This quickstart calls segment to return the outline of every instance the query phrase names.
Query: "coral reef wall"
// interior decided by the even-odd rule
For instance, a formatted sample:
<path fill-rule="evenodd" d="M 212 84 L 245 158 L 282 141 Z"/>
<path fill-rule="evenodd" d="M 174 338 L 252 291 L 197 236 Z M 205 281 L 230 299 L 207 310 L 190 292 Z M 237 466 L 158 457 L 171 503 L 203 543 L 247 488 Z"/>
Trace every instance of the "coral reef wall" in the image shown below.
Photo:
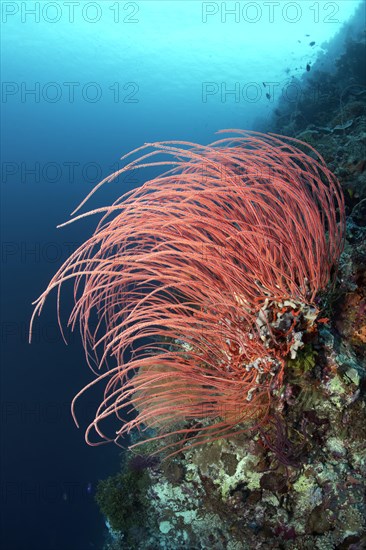
<path fill-rule="evenodd" d="M 347 229 L 345 249 L 341 257 L 335 288 L 323 301 L 324 325 L 309 336 L 302 350 L 286 366 L 278 413 L 266 427 L 249 436 L 244 434 L 182 451 L 178 456 L 165 460 L 159 455 L 151 457 L 152 446 L 146 450 L 146 455 L 125 454 L 119 474 L 99 484 L 98 501 L 109 525 L 105 549 L 224 549 L 235 550 L 258 549 L 280 549 L 359 550 L 366 547 L 364 484 L 366 471 L 365 429 L 366 333 L 366 110 L 365 33 L 350 39 L 331 72 L 322 69 L 321 62 L 310 70 L 302 95 L 296 103 L 280 102 L 276 110 L 271 130 L 298 138 L 315 147 L 341 182 L 346 201 Z"/>

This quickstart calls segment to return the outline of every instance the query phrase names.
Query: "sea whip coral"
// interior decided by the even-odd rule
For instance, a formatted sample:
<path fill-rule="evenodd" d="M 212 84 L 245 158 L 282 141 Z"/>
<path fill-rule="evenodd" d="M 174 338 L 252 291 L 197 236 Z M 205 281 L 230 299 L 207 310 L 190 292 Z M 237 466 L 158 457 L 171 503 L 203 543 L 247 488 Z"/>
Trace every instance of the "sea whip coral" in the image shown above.
<path fill-rule="evenodd" d="M 188 437 L 192 445 L 234 434 L 266 421 L 275 392 L 281 385 L 286 355 L 295 355 L 302 342 L 302 332 L 315 325 L 318 312 L 314 303 L 317 293 L 326 287 L 333 274 L 343 245 L 344 225 L 344 203 L 339 183 L 315 150 L 296 139 L 237 130 L 224 130 L 230 135 L 207 146 L 180 141 L 146 144 L 125 156 L 134 158 L 120 170 L 103 180 L 85 199 L 77 211 L 101 185 L 112 181 L 124 172 L 149 167 L 164 167 L 165 172 L 119 198 L 112 205 L 79 215 L 72 220 L 99 213 L 103 215 L 92 237 L 77 249 L 58 271 L 37 301 L 32 320 L 40 312 L 49 293 L 58 288 L 58 319 L 62 331 L 59 309 L 61 285 L 74 278 L 74 306 L 68 322 L 72 329 L 79 323 L 87 360 L 97 377 L 75 397 L 71 407 L 75 421 L 74 402 L 86 389 L 98 383 L 105 384 L 103 400 L 86 432 L 86 440 L 93 445 L 119 439 L 134 428 L 156 427 L 156 439 L 177 435 L 166 444 L 180 447 Z M 93 429 L 102 439 L 95 443 L 89 441 Z M 118 429 L 111 428 L 110 417 L 118 418 Z"/>

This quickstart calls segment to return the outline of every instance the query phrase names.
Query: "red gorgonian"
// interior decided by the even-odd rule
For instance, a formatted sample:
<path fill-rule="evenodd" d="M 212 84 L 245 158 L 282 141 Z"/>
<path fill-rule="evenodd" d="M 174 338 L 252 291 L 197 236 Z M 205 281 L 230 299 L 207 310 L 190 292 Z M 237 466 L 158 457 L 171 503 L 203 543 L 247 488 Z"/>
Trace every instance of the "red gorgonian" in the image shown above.
<path fill-rule="evenodd" d="M 99 184 L 79 207 L 104 183 L 110 182 L 125 172 L 148 167 L 165 167 L 163 173 L 117 199 L 112 205 L 79 215 L 73 220 L 94 214 L 102 214 L 102 218 L 92 236 L 74 252 L 53 277 L 44 293 L 38 298 L 33 316 L 40 313 L 49 293 L 57 288 L 59 309 L 61 286 L 70 279 L 74 280 L 74 305 L 68 322 L 72 329 L 79 324 L 88 363 L 97 377 L 73 399 L 72 410 L 75 420 L 75 400 L 93 384 L 104 384 L 104 396 L 86 433 L 86 440 L 91 444 L 118 440 L 132 429 L 157 428 L 155 440 L 175 434 L 166 444 L 176 450 L 188 436 L 192 445 L 231 435 L 263 424 L 268 417 L 274 393 L 281 386 L 286 357 L 295 356 L 302 343 L 302 334 L 315 324 L 318 313 L 314 298 L 332 280 L 343 245 L 345 221 L 343 196 L 337 179 L 327 168 L 323 159 L 313 148 L 295 139 L 238 130 L 224 130 L 230 135 L 207 146 L 180 141 L 172 141 L 147 144 L 122 158 L 135 158 Z M 99 442 L 90 442 L 92 429 L 99 435 Z M 117 430 L 110 422 L 112 416 L 118 420 Z"/>

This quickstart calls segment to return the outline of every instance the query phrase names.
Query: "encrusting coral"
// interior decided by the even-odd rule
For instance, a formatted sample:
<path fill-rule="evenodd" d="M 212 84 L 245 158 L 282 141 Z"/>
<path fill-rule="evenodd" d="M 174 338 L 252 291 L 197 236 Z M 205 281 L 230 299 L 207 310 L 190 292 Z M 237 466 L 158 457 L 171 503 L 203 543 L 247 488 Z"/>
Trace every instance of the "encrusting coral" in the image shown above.
<path fill-rule="evenodd" d="M 344 240 L 344 202 L 339 183 L 313 148 L 293 138 L 227 129 L 229 135 L 207 146 L 178 141 L 147 144 L 124 157 L 134 156 L 134 160 L 101 182 L 79 207 L 83 206 L 94 191 L 127 171 L 164 166 L 165 172 L 119 198 L 111 205 L 75 217 L 73 221 L 92 214 L 103 214 L 93 236 L 77 249 L 58 271 L 37 301 L 32 320 L 40 312 L 49 293 L 57 288 L 59 308 L 61 286 L 70 279 L 75 280 L 74 296 L 75 304 L 69 319 L 72 330 L 79 323 L 87 360 L 98 377 L 74 398 L 96 383 L 105 383 L 104 397 L 85 435 L 89 443 L 93 428 L 103 442 L 118 440 L 133 429 L 157 428 L 155 439 L 164 441 L 174 453 L 189 439 L 191 446 L 229 436 L 265 423 L 277 389 L 281 387 L 286 358 L 296 358 L 297 350 L 303 347 L 302 334 L 316 327 L 318 314 L 316 295 L 326 287 L 334 275 Z M 114 416 L 118 422 L 116 429 L 111 428 L 109 421 Z"/>

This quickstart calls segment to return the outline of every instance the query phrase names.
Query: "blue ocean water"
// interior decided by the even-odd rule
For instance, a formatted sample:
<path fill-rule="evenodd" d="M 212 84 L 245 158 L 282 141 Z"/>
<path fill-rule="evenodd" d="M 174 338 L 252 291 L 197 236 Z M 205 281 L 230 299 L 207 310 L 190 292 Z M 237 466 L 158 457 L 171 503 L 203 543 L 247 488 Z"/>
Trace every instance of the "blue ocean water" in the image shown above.
<path fill-rule="evenodd" d="M 68 409 L 72 397 L 93 378 L 87 367 L 78 334 L 69 334 L 69 346 L 65 346 L 56 326 L 56 299 L 50 300 L 36 325 L 31 347 L 28 343 L 28 326 L 33 302 L 68 255 L 89 236 L 97 221 L 93 217 L 62 229 L 56 229 L 97 182 L 119 166 L 119 156 L 146 142 L 174 139 L 205 143 L 215 140 L 214 131 L 223 128 L 266 129 L 280 94 L 294 79 L 301 79 L 318 57 L 327 53 L 327 45 L 353 14 L 360 2 L 351 0 L 336 2 L 234 2 L 166 1 L 101 2 L 2 2 L 2 58 L 2 168 L 1 243 L 2 247 L 1 330 L 2 357 L 1 368 L 1 465 L 2 547 L 8 550 L 84 550 L 102 547 L 104 523 L 93 500 L 96 481 L 117 471 L 120 450 L 114 446 L 87 447 L 81 430 L 76 429 Z M 102 188 L 90 201 L 88 208 L 109 204 L 126 191 L 142 183 L 148 174 L 137 172 Z M 82 429 L 92 415 L 99 398 L 97 392 L 86 397 L 79 410 Z M 66 291 L 62 311 L 65 320 L 72 304 L 72 294 Z"/>

